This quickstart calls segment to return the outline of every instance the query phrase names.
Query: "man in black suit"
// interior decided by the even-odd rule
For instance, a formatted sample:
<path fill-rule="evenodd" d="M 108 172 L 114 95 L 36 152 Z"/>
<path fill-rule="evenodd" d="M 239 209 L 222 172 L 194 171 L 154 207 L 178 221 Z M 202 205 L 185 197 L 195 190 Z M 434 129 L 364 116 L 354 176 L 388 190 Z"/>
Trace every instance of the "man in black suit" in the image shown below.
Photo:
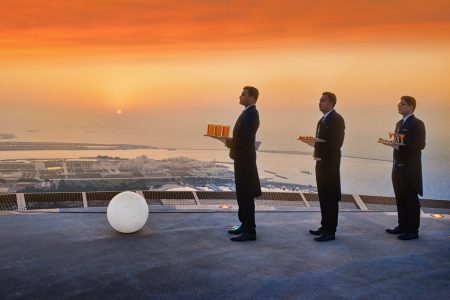
<path fill-rule="evenodd" d="M 236 235 L 231 238 L 232 241 L 245 241 L 256 240 L 255 219 L 255 205 L 254 198 L 261 195 L 261 190 L 256 161 L 255 137 L 259 126 L 259 115 L 255 105 L 259 95 L 258 91 L 255 87 L 245 86 L 239 98 L 241 105 L 245 106 L 244 110 L 241 114 L 236 123 L 233 130 L 233 139 L 226 139 L 226 145 L 230 150 L 230 156 L 234 161 L 234 170 L 237 200 L 239 208 L 238 215 L 241 225 L 230 227 L 228 233 Z"/>
<path fill-rule="evenodd" d="M 314 143 L 314 158 L 316 161 L 316 179 L 321 211 L 321 227 L 316 230 L 310 230 L 311 234 L 319 236 L 314 239 L 320 242 L 334 240 L 338 221 L 338 203 L 341 199 L 340 167 L 341 155 L 341 148 L 343 144 L 345 132 L 345 123 L 343 118 L 334 109 L 337 99 L 334 93 L 328 92 L 324 92 L 320 98 L 319 107 L 320 111 L 324 114 L 321 120 L 317 123 L 316 137 L 324 141 Z"/>
<path fill-rule="evenodd" d="M 421 160 L 421 152 L 425 147 L 425 127 L 423 122 L 413 115 L 416 105 L 416 100 L 410 96 L 403 96 L 398 104 L 398 112 L 404 117 L 396 125 L 395 132 L 400 141 L 402 136 L 404 145 L 400 145 L 394 148 L 393 155 L 392 181 L 395 195 L 398 213 L 398 226 L 393 229 L 386 229 L 387 233 L 392 234 L 399 234 L 398 238 L 402 240 L 418 239 L 418 231 L 420 223 L 420 204 L 418 195 L 423 195 L 422 173 Z"/>

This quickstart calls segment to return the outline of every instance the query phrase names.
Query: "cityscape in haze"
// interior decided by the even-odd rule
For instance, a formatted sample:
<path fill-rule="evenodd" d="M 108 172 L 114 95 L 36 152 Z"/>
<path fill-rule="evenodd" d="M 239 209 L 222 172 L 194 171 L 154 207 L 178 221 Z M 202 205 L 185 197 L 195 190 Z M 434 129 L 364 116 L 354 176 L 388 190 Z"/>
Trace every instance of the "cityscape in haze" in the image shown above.
<path fill-rule="evenodd" d="M 314 191 L 315 180 L 311 148 L 295 139 L 301 135 L 314 135 L 317 121 L 322 117 L 317 104 L 322 92 L 331 91 L 337 95 L 336 109 L 346 120 L 346 132 L 343 150 L 343 193 L 393 195 L 390 179 L 392 149 L 375 142 L 381 137 L 387 138 L 399 119 L 397 104 L 403 95 L 413 95 L 417 101 L 416 116 L 423 120 L 427 129 L 426 146 L 423 152 L 424 198 L 450 199 L 450 137 L 448 133 L 450 108 L 450 2 L 441 0 L 423 1 L 295 1 L 149 1 L 127 0 L 93 2 L 81 0 L 68 2 L 38 1 L 3 1 L 0 13 L 0 176 L 1 192 L 16 192 L 27 189 L 55 191 L 61 181 L 95 174 L 96 179 L 111 177 L 146 179 L 153 177 L 177 178 L 153 184 L 149 180 L 141 189 L 159 188 L 171 182 L 183 187 L 233 189 L 232 161 L 222 143 L 204 136 L 208 123 L 233 125 L 242 110 L 238 97 L 244 85 L 256 86 L 261 93 L 257 104 L 261 122 L 256 138 L 262 142 L 258 156 L 259 173 L 267 188 Z M 69 172 L 71 162 L 90 161 L 83 172 Z M 120 186 L 99 184 L 98 188 L 114 189 Z M 210 178 L 200 181 L 186 182 L 187 178 Z M 140 163 L 139 172 L 134 175 L 132 166 Z M 156 169 L 152 176 L 143 169 Z"/>
<path fill-rule="evenodd" d="M 89 157 L 75 159 L 48 159 L 6 160 L 0 161 L 0 192 L 11 193 L 36 192 L 69 192 L 139 190 L 192 190 L 215 191 L 235 191 L 234 180 L 234 175 L 227 162 L 210 161 L 206 162 L 184 157 L 177 157 L 159 160 L 151 159 L 143 155 L 134 159 L 129 159 L 117 157 L 103 156 Z M 275 177 L 289 179 L 272 171 L 265 170 L 272 178 L 262 178 L 262 186 L 264 190 L 289 191 L 301 191 L 316 192 L 315 188 L 311 185 L 307 186 L 285 182 L 277 182 Z"/>

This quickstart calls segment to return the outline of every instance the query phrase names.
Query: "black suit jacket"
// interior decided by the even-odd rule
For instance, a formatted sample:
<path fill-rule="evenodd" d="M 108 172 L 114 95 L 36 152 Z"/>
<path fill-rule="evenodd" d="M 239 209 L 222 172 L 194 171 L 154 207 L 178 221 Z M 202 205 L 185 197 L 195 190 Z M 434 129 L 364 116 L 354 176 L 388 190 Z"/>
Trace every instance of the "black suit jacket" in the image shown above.
<path fill-rule="evenodd" d="M 394 164 L 400 165 L 404 168 L 406 177 L 408 181 L 416 193 L 423 196 L 422 170 L 421 159 L 421 152 L 425 147 L 425 140 L 426 136 L 424 123 L 413 115 L 411 115 L 403 124 L 401 119 L 396 125 L 395 132 L 401 134 L 405 134 L 404 140 L 405 146 L 399 146 L 398 150 L 394 149 L 393 154 Z"/>
<path fill-rule="evenodd" d="M 345 133 L 345 125 L 344 118 L 333 109 L 322 122 L 322 119 L 318 122 L 316 130 L 316 137 L 325 140 L 325 142 L 319 142 L 315 143 L 314 150 L 314 156 L 321 159 L 321 164 L 325 166 L 335 166 L 339 167 L 340 163 L 341 155 L 341 148 L 343 144 Z"/>
<path fill-rule="evenodd" d="M 256 197 L 261 195 L 261 191 L 260 182 L 257 169 L 255 144 L 256 134 L 260 124 L 258 111 L 254 105 L 247 109 L 241 114 L 236 123 L 233 130 L 233 138 L 228 140 L 226 144 L 230 149 L 230 156 L 234 161 L 236 192 L 247 196 Z"/>

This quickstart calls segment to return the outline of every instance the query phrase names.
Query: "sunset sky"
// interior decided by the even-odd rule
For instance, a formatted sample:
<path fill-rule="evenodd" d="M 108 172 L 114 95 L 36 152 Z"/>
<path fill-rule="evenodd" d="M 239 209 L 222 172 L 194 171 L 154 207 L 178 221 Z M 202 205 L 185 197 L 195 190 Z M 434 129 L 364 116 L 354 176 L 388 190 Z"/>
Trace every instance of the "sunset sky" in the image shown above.
<path fill-rule="evenodd" d="M 254 85 L 260 89 L 261 95 L 258 104 L 261 116 L 261 129 L 258 135 L 267 149 L 284 149 L 303 150 L 292 138 L 298 135 L 312 134 L 315 123 L 320 116 L 317 103 L 322 91 L 329 90 L 338 95 L 337 109 L 347 118 L 347 140 L 355 140 L 358 147 L 348 147 L 350 153 L 355 154 L 362 149 L 369 151 L 374 146 L 372 142 L 392 128 L 398 117 L 395 106 L 401 95 L 413 95 L 418 101 L 417 112 L 428 126 L 429 138 L 445 140 L 445 145 L 450 144 L 448 132 L 450 106 L 450 1 L 360 1 L 283 1 L 194 1 L 80 0 L 66 1 L 0 0 L 0 133 L 14 133 L 18 140 L 41 140 L 87 142 L 129 142 L 163 146 L 193 147 L 200 143 L 206 147 L 217 147 L 214 141 L 206 141 L 201 135 L 208 122 L 233 123 L 240 111 L 237 98 L 243 86 Z M 40 130 L 32 134 L 26 130 Z"/>

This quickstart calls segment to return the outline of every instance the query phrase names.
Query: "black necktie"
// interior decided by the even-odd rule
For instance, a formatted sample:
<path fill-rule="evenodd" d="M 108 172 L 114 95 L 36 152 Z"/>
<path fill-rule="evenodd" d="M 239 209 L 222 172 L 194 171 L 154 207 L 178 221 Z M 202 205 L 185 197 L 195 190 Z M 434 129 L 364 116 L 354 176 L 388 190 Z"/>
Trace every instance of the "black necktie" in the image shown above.
<path fill-rule="evenodd" d="M 244 115 L 246 110 L 242 111 L 242 112 L 239 117 L 238 120 L 241 120 L 242 119 Z"/>
<path fill-rule="evenodd" d="M 324 123 L 325 117 L 321 117 L 323 118 L 319 121 L 316 131 L 316 135 L 317 139 L 319 137 L 320 129 L 321 125 Z"/>
<path fill-rule="evenodd" d="M 399 126 L 398 126 L 396 134 L 397 133 L 398 133 L 403 125 L 404 123 L 404 119 L 401 119 L 399 122 Z"/>

